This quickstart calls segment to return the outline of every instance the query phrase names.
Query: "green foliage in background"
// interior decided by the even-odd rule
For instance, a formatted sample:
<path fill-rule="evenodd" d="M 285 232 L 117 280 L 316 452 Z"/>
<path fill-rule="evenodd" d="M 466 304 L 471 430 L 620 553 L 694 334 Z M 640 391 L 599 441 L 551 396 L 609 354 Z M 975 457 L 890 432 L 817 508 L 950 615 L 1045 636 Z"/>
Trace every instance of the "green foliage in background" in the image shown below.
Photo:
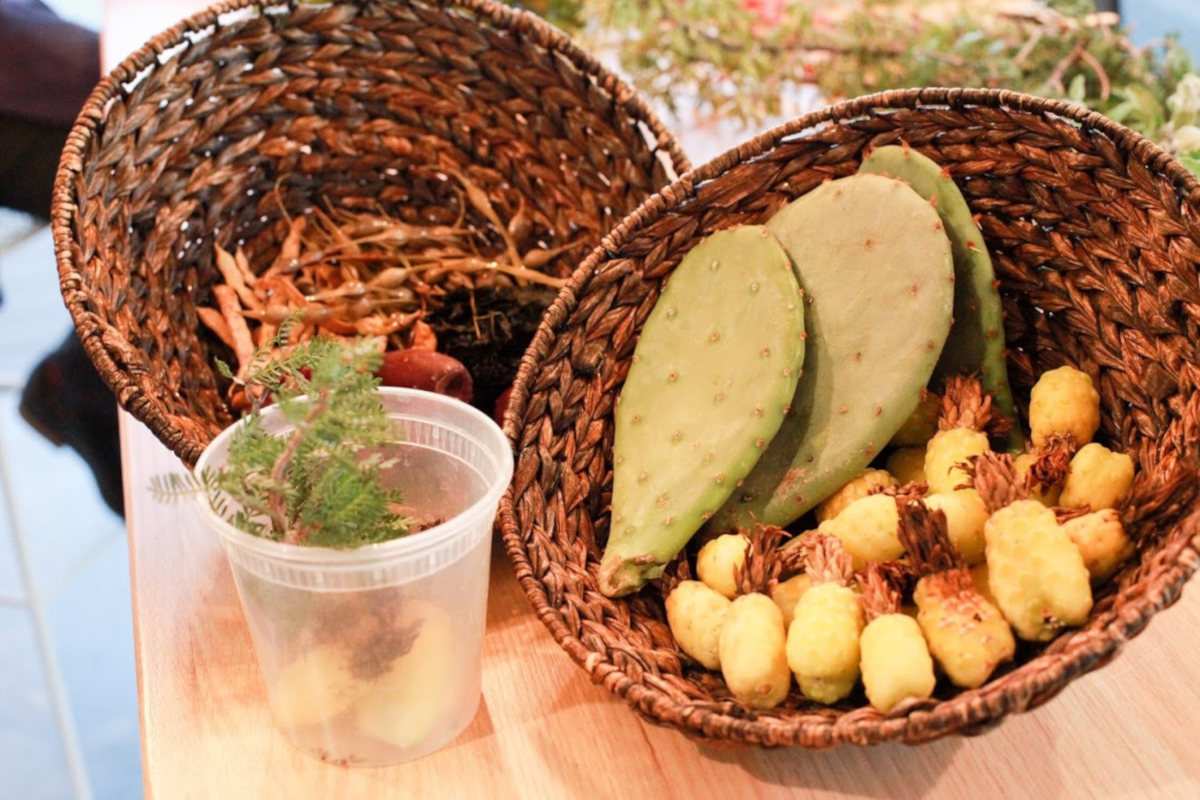
<path fill-rule="evenodd" d="M 1200 87 L 1190 55 L 1172 38 L 1144 48 L 1135 45 L 1115 14 L 1096 14 L 1093 0 L 1055 0 L 1017 12 L 992 11 L 992 4 L 972 0 L 663 0 L 526 0 L 518 3 L 543 16 L 578 39 L 585 48 L 599 52 L 615 50 L 623 70 L 638 89 L 668 109 L 678 110 L 684 97 L 704 114 L 756 123 L 788 111 L 784 101 L 806 85 L 816 87 L 827 102 L 886 89 L 935 86 L 1002 88 L 1075 102 L 1101 112 L 1161 144 L 1195 170 L 1200 161 Z"/>

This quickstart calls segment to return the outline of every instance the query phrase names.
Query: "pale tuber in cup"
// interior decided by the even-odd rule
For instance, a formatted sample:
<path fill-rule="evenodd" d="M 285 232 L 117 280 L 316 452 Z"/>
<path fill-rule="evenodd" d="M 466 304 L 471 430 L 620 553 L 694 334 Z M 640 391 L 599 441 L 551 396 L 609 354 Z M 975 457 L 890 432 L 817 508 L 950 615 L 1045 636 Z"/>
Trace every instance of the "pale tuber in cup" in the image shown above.
<path fill-rule="evenodd" d="M 403 490 L 404 502 L 422 518 L 442 520 L 438 525 L 400 539 L 344 550 L 285 544 L 244 533 L 216 515 L 203 495 L 200 503 L 205 519 L 220 535 L 231 564 L 275 720 L 293 743 L 303 750 L 333 764 L 384 765 L 411 760 L 442 747 L 461 733 L 475 715 L 481 692 L 481 649 L 485 623 L 491 532 L 499 498 L 512 476 L 512 454 L 502 432 L 486 415 L 458 400 L 420 390 L 381 388 L 382 400 L 401 437 L 384 452 L 397 463 L 385 472 L 385 480 Z M 200 456 L 195 470 L 220 469 L 236 424 L 219 435 Z M 266 408 L 262 420 L 268 431 L 283 434 L 288 426 L 272 408 Z"/>

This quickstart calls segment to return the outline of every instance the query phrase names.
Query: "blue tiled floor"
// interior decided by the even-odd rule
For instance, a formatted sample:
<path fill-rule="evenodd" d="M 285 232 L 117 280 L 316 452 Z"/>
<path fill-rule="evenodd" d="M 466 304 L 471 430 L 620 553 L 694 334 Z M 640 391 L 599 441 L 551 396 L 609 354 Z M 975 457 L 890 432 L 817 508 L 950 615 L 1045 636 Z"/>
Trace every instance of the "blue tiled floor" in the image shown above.
<path fill-rule="evenodd" d="M 15 798 L 70 798 L 70 784 L 66 774 L 66 764 L 47 695 L 30 616 L 23 610 L 0 607 L 0 645 L 5 655 L 0 661 L 0 681 L 7 689 L 0 703 L 0 779 L 0 795 Z"/>
<path fill-rule="evenodd" d="M 12 483 L 13 497 L 0 497 L 0 503 L 12 503 L 25 537 L 37 590 L 41 594 L 94 798 L 121 800 L 141 797 L 140 762 L 127 552 L 123 522 L 103 505 L 87 467 L 70 449 L 52 447 L 18 417 L 16 390 L 0 389 L 0 440 Z M 30 612 L 26 608 L 0 606 L 0 729 L 0 798 L 47 800 L 73 797 Z M 44 229 L 20 245 L 0 252 L 0 281 L 5 297 L 0 313 L 0 377 L 22 379 L 42 354 L 54 348 L 70 326 L 58 292 L 49 232 Z M 29 595 L 18 571 L 7 507 L 0 519 L 0 596 L 11 598 Z"/>

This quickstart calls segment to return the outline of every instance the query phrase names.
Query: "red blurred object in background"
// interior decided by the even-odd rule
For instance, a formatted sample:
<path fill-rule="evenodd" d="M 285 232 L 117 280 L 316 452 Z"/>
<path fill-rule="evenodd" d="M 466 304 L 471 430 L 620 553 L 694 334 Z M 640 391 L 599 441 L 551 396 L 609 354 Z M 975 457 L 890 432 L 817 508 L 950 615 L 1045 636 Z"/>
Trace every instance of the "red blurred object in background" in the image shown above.
<path fill-rule="evenodd" d="M 463 364 L 453 357 L 429 349 L 410 348 L 385 352 L 382 365 L 377 374 L 384 386 L 402 387 L 426 390 L 453 397 L 467 403 L 473 401 L 473 383 L 471 375 Z"/>

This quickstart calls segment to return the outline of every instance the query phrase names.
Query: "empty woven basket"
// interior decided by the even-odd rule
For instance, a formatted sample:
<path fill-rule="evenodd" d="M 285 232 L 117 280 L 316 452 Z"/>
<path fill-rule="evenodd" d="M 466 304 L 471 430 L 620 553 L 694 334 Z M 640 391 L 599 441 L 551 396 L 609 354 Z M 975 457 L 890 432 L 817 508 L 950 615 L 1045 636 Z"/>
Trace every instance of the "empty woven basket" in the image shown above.
<path fill-rule="evenodd" d="M 521 366 L 507 423 L 518 457 L 513 486 L 500 507 L 504 542 L 529 600 L 559 643 L 587 672 L 649 720 L 707 739 L 820 748 L 844 743 L 923 742 L 949 733 L 978 733 L 1005 715 L 1041 705 L 1076 677 L 1107 662 L 1155 613 L 1173 602 L 1199 561 L 1200 517 L 1195 509 L 1200 359 L 1196 347 L 1200 309 L 1200 183 L 1156 146 L 1097 114 L 1063 103 L 993 90 L 928 89 L 890 92 L 836 105 L 768 132 L 682 177 L 635 211 L 586 260 L 550 308 Z M 1016 660 L 975 691 L 939 690 L 935 697 L 880 714 L 859 697 L 828 709 L 805 701 L 796 690 L 775 710 L 757 713 L 732 700 L 720 679 L 681 656 L 665 623 L 661 592 L 652 586 L 627 599 L 608 599 L 597 590 L 597 566 L 608 531 L 612 478 L 613 411 L 638 335 L 664 281 L 691 247 L 712 231 L 744 223 L 763 223 L 775 210 L 823 181 L 853 173 L 870 147 L 904 141 L 947 168 L 976 212 L 996 265 L 1005 312 L 1011 382 L 1018 397 L 1025 399 L 1037 374 L 1067 362 L 1089 373 L 1102 395 L 1102 440 L 1133 455 L 1140 476 L 1121 515 L 1137 544 L 1137 555 L 1098 596 L 1088 623 L 1042 646 L 1022 645 Z"/>
<path fill-rule="evenodd" d="M 197 322 L 196 306 L 211 305 L 210 287 L 220 276 L 214 265 L 214 243 L 229 249 L 242 243 L 256 267 L 270 262 L 287 230 L 286 216 L 315 205 L 359 210 L 379 205 L 397 217 L 454 223 L 461 200 L 439 168 L 453 167 L 485 192 L 499 211 L 526 207 L 533 235 L 546 249 L 575 242 L 566 273 L 626 214 L 688 166 L 676 143 L 633 91 L 539 18 L 487 0 L 415 0 L 268 4 L 239 0 L 215 6 L 154 38 L 97 85 L 70 136 L 58 174 L 52 217 L 62 291 L 86 350 L 122 404 L 190 465 L 213 436 L 232 420 L 213 364 L 221 344 Z M 512 356 L 512 374 L 528 334 Z"/>

